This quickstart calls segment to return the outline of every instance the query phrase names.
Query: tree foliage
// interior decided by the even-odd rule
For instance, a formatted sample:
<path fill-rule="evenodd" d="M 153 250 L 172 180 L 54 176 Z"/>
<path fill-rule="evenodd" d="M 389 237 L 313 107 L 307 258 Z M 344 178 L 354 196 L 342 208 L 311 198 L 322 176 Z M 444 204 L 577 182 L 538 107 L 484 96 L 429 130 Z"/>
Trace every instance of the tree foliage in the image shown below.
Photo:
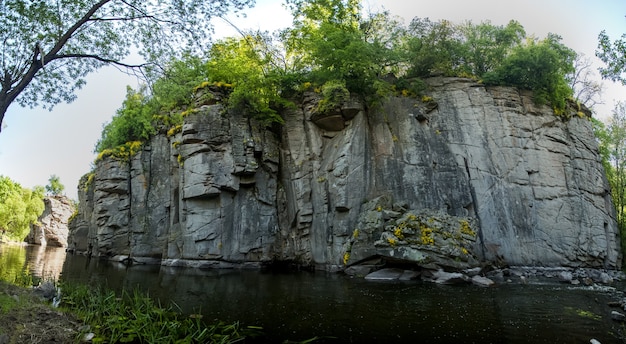
<path fill-rule="evenodd" d="M 616 104 L 608 125 L 606 126 L 600 121 L 594 121 L 594 131 L 599 143 L 599 151 L 611 189 L 611 195 L 616 211 L 616 216 L 622 239 L 622 247 L 626 247 L 626 103 L 621 102 Z"/>
<path fill-rule="evenodd" d="M 0 176 L 0 234 L 7 236 L 10 240 L 21 241 L 27 236 L 29 232 L 30 224 L 35 223 L 44 210 L 44 204 L 43 200 L 44 194 L 44 187 L 35 187 L 33 190 L 24 188 L 19 184 L 4 176 Z"/>
<path fill-rule="evenodd" d="M 561 37 L 551 34 L 546 39 L 538 41 L 534 39 L 528 39 L 525 45 L 517 46 L 511 52 L 494 71 L 483 76 L 486 83 L 510 85 L 534 91 L 535 100 L 539 103 L 550 102 L 555 109 L 564 110 L 566 99 L 572 95 L 572 91 L 567 82 L 567 76 L 574 72 L 573 63 L 576 55 L 574 51 L 560 43 Z"/>
<path fill-rule="evenodd" d="M 359 96 L 366 101 L 366 106 L 375 106 L 381 98 L 391 95 L 418 95 L 425 88 L 422 79 L 435 75 L 469 77 L 489 85 L 507 85 L 533 90 L 538 103 L 550 103 L 557 114 L 565 108 L 566 99 L 573 95 L 568 83 L 574 71 L 573 62 L 577 54 L 562 44 L 559 36 L 551 34 L 544 39 L 527 38 L 523 26 L 514 20 L 501 27 L 487 22 L 454 24 L 448 21 L 433 22 L 427 19 L 415 18 L 408 27 L 387 12 L 364 14 L 359 0 L 285 0 L 294 17 L 292 27 L 273 34 L 261 32 L 240 32 L 242 37 L 221 39 L 201 54 L 187 54 L 169 61 L 161 77 L 151 85 L 152 92 L 132 91 L 113 120 L 105 129 L 97 148 L 97 152 L 134 141 L 143 141 L 156 130 L 155 118 L 166 119 L 161 122 L 179 129 L 182 121 L 181 113 L 193 106 L 200 89 L 213 84 L 226 89 L 224 100 L 231 109 L 243 110 L 266 124 L 283 123 L 278 112 L 305 91 L 317 91 L 322 98 L 318 106 L 318 111 L 333 111 L 350 97 Z"/>
<path fill-rule="evenodd" d="M 227 99 L 231 108 L 244 108 L 250 113 L 267 124 L 275 122 L 282 123 L 283 121 L 272 104 L 276 105 L 283 102 L 278 92 L 278 83 L 273 77 L 276 64 L 269 45 L 268 38 L 260 33 L 255 34 L 245 34 L 243 38 L 227 38 L 213 45 L 209 52 L 209 57 L 206 66 L 209 82 L 224 84 L 232 87 L 232 91 Z"/>
<path fill-rule="evenodd" d="M 161 64 L 183 49 L 197 48 L 205 45 L 211 32 L 210 17 L 223 14 L 231 8 L 241 9 L 254 0 L 220 0 L 212 1 L 190 0 L 56 0 L 35 1 L 5 0 L 0 2 L 0 41 L 2 45 L 0 52 L 0 128 L 7 109 L 14 102 L 31 107 L 41 105 L 49 108 L 61 102 L 74 100 L 76 90 L 85 84 L 85 75 L 104 65 L 111 64 L 125 68 L 138 68 L 143 64 L 129 64 L 125 60 L 133 49 L 137 49 L 147 63 Z"/>
<path fill-rule="evenodd" d="M 602 77 L 614 81 L 618 81 L 625 85 L 626 85 L 626 34 L 622 34 L 621 38 L 612 42 L 606 33 L 606 31 L 602 31 L 599 35 L 598 40 L 599 38 L 598 50 L 596 50 L 596 56 L 602 60 L 607 65 L 599 69 Z"/>
<path fill-rule="evenodd" d="M 61 183 L 60 178 L 56 175 L 51 175 L 49 179 L 49 184 L 45 186 L 46 193 L 47 192 L 55 196 L 61 195 L 65 188 L 65 186 Z"/>
<path fill-rule="evenodd" d="M 101 138 L 96 145 L 96 151 L 101 152 L 107 149 L 112 149 L 132 141 L 146 141 L 155 131 L 152 121 L 153 112 L 148 104 L 148 99 L 144 93 L 146 89 L 136 91 L 127 86 L 127 94 L 122 106 L 116 113 L 111 122 L 104 126 Z"/>

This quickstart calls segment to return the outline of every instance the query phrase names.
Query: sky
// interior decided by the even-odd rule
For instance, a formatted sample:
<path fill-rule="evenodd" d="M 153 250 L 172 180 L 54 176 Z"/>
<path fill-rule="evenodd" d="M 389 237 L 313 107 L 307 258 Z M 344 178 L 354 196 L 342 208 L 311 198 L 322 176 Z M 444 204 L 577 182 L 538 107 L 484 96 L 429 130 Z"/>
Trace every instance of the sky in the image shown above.
<path fill-rule="evenodd" d="M 6 176 L 28 188 L 47 185 L 51 175 L 57 175 L 65 186 L 65 192 L 71 199 L 77 199 L 77 185 L 80 177 L 92 169 L 95 156 L 94 147 L 101 135 L 103 125 L 109 122 L 124 100 L 127 85 L 136 88 L 139 82 L 136 78 L 126 75 L 111 66 L 91 74 L 87 79 L 87 84 L 77 94 L 77 100 L 69 104 L 60 104 L 50 111 L 39 108 L 22 108 L 16 104 L 11 105 L 6 115 L 0 137 L 0 175 Z M 469 20 L 475 23 L 488 21 L 496 25 L 505 25 L 511 20 L 516 20 L 523 25 L 528 36 L 545 37 L 549 32 L 559 34 L 565 45 L 593 60 L 596 66 L 603 65 L 595 56 L 598 34 L 604 29 L 613 41 L 626 33 L 626 0 L 535 0 L 515 1 L 493 0 L 362 0 L 364 9 L 375 12 L 385 9 L 402 18 L 407 25 L 413 17 L 428 18 L 434 21 L 444 19 L 457 23 Z M 257 0 L 254 8 L 245 11 L 246 17 L 230 14 L 226 18 L 241 29 L 258 29 L 270 31 L 291 26 L 291 16 L 279 0 Z M 604 105 L 596 106 L 596 118 L 606 121 L 609 117 L 616 101 L 626 101 L 626 87 L 609 81 L 602 81 L 605 88 L 603 96 Z M 215 19 L 216 38 L 238 35 L 237 31 L 221 19 Z"/>

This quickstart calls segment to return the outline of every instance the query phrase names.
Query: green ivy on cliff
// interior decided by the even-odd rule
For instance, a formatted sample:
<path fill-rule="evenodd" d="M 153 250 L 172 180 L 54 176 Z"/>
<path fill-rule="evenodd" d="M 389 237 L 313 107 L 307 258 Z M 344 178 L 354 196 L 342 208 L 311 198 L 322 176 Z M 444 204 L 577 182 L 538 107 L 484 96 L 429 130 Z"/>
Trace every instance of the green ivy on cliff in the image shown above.
<path fill-rule="evenodd" d="M 488 22 L 455 24 L 448 21 L 434 22 L 416 17 L 407 27 L 399 19 L 386 12 L 364 15 L 360 0 L 285 0 L 294 18 L 292 27 L 275 33 L 242 33 L 240 38 L 228 38 L 215 42 L 203 56 L 183 55 L 180 60 L 170 61 L 159 79 L 153 82 L 151 89 L 129 90 L 126 99 L 114 118 L 104 129 L 95 152 L 113 149 L 132 141 L 144 141 L 163 128 L 173 134 L 182 123 L 183 117 L 197 102 L 198 90 L 209 85 L 228 85 L 228 90 L 219 100 L 232 109 L 243 110 L 266 125 L 283 124 L 280 109 L 292 105 L 304 91 L 313 90 L 321 94 L 320 109 L 336 106 L 337 97 L 360 96 L 368 106 L 376 106 L 380 100 L 391 95 L 417 96 L 425 90 L 422 79 L 435 75 L 467 77 L 489 85 L 506 85 L 534 91 L 537 103 L 549 103 L 559 115 L 573 94 L 566 79 L 574 72 L 573 62 L 577 54 L 561 43 L 559 36 L 551 34 L 545 39 L 528 38 L 521 24 L 513 20 L 503 27 Z"/>

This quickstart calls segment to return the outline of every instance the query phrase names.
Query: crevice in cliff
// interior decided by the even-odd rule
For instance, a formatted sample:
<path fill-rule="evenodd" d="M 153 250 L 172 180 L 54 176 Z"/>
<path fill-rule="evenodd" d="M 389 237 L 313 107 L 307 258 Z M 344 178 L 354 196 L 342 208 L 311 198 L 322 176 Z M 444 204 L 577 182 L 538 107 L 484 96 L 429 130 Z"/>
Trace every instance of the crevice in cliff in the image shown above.
<path fill-rule="evenodd" d="M 466 171 L 469 185 L 470 193 L 472 200 L 472 208 L 474 211 L 474 215 L 478 222 L 478 229 L 477 233 L 480 240 L 481 260 L 486 258 L 485 248 L 485 244 L 483 230 L 483 226 L 482 224 L 478 205 L 479 203 L 477 200 L 476 193 L 473 186 L 471 182 L 472 177 L 468 161 L 466 157 L 463 157 L 465 170 Z"/>

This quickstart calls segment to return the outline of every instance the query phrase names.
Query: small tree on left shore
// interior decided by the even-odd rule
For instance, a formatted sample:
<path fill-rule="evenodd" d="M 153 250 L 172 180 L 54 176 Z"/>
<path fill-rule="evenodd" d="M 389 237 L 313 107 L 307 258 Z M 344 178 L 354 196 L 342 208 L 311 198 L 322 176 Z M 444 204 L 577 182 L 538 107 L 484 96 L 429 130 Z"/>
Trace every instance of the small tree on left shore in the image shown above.
<path fill-rule="evenodd" d="M 18 183 L 5 176 L 0 176 L 0 238 L 4 237 L 14 241 L 22 241 L 28 235 L 31 224 L 36 222 L 44 209 L 44 204 L 43 200 L 44 194 L 44 188 L 40 186 L 30 189 L 24 188 Z"/>

